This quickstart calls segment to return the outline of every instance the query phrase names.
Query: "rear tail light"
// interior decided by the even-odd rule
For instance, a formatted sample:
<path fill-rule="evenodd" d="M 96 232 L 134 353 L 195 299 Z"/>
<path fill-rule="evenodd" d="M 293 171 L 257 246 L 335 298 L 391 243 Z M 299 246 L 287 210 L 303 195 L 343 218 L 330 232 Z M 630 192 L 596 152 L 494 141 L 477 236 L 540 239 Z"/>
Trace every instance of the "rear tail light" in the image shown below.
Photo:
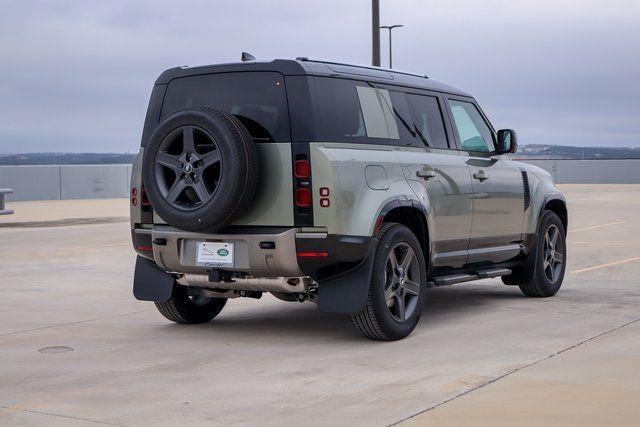
<path fill-rule="evenodd" d="M 305 179 L 309 178 L 311 175 L 311 166 L 309 160 L 297 160 L 294 164 L 294 174 L 296 178 Z"/>
<path fill-rule="evenodd" d="M 294 199 L 296 220 L 296 224 L 306 223 L 310 225 L 311 221 L 313 196 L 311 189 L 311 178 L 312 174 L 310 162 L 306 153 L 300 153 L 296 155 L 293 165 L 294 185 Z"/>
<path fill-rule="evenodd" d="M 312 194 L 310 188 L 298 188 L 295 192 L 295 205 L 300 208 L 307 208 L 311 206 L 312 200 Z"/>
<path fill-rule="evenodd" d="M 131 189 L 131 205 L 133 206 L 137 206 L 137 187 L 136 189 L 135 187 Z"/>

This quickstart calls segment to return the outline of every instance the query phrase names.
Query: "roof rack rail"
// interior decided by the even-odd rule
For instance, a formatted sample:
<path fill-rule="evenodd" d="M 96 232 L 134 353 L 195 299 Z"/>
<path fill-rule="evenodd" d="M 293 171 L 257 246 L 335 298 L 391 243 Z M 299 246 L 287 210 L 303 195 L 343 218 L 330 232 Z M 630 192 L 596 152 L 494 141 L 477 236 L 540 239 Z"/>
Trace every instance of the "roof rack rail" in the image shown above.
<path fill-rule="evenodd" d="M 420 74 L 401 71 L 379 67 L 360 65 L 358 65 L 347 63 L 310 59 L 307 57 L 296 57 L 295 60 L 303 62 L 312 62 L 333 65 L 349 66 L 357 68 L 369 69 L 374 70 L 380 70 L 400 74 L 429 79 L 428 75 L 424 74 Z"/>

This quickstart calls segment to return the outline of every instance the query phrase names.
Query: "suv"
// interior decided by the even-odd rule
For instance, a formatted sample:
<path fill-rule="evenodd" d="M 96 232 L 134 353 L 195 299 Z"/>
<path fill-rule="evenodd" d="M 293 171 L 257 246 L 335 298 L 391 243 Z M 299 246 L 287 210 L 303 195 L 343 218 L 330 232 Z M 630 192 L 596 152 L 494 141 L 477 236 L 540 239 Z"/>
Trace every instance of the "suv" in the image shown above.
<path fill-rule="evenodd" d="M 550 297 L 560 289 L 565 269 L 567 216 L 565 200 L 548 173 L 539 168 L 510 160 L 517 145 L 514 130 L 495 130 L 472 96 L 452 87 L 421 76 L 389 70 L 297 58 L 293 60 L 256 61 L 165 70 L 156 81 L 150 99 L 139 152 L 131 173 L 131 229 L 137 258 L 133 290 L 137 299 L 154 301 L 161 314 L 176 323 L 206 323 L 220 313 L 228 299 L 241 297 L 260 298 L 266 291 L 285 301 L 312 301 L 324 312 L 349 314 L 355 327 L 369 339 L 394 340 L 408 336 L 419 320 L 427 288 L 500 276 L 505 284 L 518 286 L 527 297 Z"/>

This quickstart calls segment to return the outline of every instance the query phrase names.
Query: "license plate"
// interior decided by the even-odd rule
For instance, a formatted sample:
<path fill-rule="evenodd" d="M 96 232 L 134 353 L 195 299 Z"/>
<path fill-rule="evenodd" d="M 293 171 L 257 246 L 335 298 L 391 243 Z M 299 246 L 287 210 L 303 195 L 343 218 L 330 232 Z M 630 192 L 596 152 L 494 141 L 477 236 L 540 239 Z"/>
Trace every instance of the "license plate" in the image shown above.
<path fill-rule="evenodd" d="M 198 242 L 197 249 L 197 256 L 196 263 L 199 265 L 221 267 L 234 267 L 234 243 L 218 242 Z"/>

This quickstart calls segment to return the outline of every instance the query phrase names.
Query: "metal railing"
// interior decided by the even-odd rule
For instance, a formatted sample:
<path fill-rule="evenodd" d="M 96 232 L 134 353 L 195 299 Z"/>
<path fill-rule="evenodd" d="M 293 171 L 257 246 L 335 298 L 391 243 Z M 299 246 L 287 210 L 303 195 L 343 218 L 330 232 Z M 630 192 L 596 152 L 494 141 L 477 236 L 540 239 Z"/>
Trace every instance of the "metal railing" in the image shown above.
<path fill-rule="evenodd" d="M 13 210 L 7 209 L 5 207 L 5 202 L 4 198 L 5 194 L 12 194 L 13 190 L 12 189 L 4 188 L 0 188 L 0 215 L 5 215 L 14 214 Z"/>

